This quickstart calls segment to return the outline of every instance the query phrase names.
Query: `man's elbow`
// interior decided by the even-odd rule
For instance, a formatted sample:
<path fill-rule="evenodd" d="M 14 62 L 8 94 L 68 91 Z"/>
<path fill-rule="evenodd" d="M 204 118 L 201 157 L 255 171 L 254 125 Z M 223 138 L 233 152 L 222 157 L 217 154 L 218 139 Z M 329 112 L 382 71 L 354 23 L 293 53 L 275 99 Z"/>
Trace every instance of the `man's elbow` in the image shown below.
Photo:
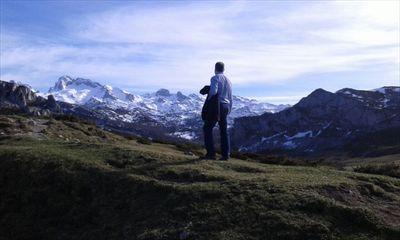
<path fill-rule="evenodd" d="M 217 94 L 217 92 L 215 91 L 210 91 L 209 94 L 209 96 L 213 96 Z"/>
<path fill-rule="evenodd" d="M 217 89 L 212 87 L 211 89 L 210 87 L 209 96 L 213 96 L 217 94 Z"/>

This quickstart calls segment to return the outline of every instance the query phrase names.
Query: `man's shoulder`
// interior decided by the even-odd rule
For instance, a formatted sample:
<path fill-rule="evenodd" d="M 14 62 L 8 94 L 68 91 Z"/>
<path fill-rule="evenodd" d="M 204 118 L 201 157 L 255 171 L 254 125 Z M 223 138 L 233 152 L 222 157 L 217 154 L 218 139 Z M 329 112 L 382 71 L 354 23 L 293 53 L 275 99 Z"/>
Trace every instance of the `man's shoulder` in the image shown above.
<path fill-rule="evenodd" d="M 214 80 L 218 78 L 217 75 L 213 75 L 211 78 L 211 80 Z"/>
<path fill-rule="evenodd" d="M 229 78 L 225 75 L 223 75 L 222 74 L 221 79 L 223 79 L 230 83 L 230 82 Z"/>
<path fill-rule="evenodd" d="M 231 81 L 223 74 L 217 74 L 211 77 L 211 81 L 215 81 L 220 82 L 225 80 L 229 82 Z"/>

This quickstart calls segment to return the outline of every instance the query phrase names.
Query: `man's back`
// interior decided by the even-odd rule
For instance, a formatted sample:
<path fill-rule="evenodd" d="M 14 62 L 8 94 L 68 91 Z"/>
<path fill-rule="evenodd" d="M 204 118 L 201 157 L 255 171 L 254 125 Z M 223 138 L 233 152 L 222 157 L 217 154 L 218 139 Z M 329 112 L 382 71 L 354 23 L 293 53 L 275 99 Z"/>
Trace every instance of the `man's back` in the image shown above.
<path fill-rule="evenodd" d="M 231 111 L 232 105 L 232 86 L 230 80 L 222 73 L 217 73 L 216 75 L 211 78 L 210 91 L 209 97 L 210 96 L 214 96 L 212 95 L 218 94 L 219 100 L 220 103 L 229 104 Z"/>

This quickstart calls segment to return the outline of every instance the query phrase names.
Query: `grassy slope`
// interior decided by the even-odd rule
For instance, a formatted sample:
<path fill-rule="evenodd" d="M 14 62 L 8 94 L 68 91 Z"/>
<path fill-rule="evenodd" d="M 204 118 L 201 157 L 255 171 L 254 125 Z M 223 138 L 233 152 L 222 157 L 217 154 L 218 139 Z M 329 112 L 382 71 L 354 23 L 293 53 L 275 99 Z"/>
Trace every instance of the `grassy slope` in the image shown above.
<path fill-rule="evenodd" d="M 400 235 L 400 180 L 395 178 L 336 170 L 325 167 L 309 167 L 270 165 L 235 159 L 229 162 L 211 161 L 198 161 L 195 156 L 186 155 L 174 146 L 162 144 L 143 144 L 108 133 L 86 124 L 64 121 L 35 120 L 34 123 L 24 118 L 1 117 L 0 122 L 0 225 L 0 239 L 212 239 L 398 239 Z"/>
<path fill-rule="evenodd" d="M 344 159 L 340 161 L 339 165 L 347 170 L 358 172 L 369 173 L 389 176 L 394 177 L 400 179 L 400 154 L 392 154 L 378 157 L 354 158 Z"/>

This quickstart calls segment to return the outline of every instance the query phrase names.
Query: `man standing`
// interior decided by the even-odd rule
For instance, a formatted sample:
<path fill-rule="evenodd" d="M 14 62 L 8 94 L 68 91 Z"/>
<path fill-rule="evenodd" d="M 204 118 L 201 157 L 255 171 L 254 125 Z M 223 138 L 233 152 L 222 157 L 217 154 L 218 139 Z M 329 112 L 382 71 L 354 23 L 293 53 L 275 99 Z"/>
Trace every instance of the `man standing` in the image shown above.
<path fill-rule="evenodd" d="M 221 154 L 222 156 L 220 160 L 224 160 L 225 161 L 229 159 L 230 151 L 230 143 L 229 136 L 227 128 L 227 117 L 230 112 L 232 108 L 232 88 L 230 80 L 224 75 L 224 63 L 218 61 L 215 65 L 215 75 L 211 79 L 210 89 L 207 97 L 207 101 L 211 101 L 215 97 L 217 108 L 217 117 L 204 119 L 204 124 L 203 128 L 204 136 L 205 147 L 207 152 L 205 159 L 215 159 L 216 157 L 213 138 L 213 129 L 217 122 L 219 126 L 220 131 L 221 147 Z"/>

